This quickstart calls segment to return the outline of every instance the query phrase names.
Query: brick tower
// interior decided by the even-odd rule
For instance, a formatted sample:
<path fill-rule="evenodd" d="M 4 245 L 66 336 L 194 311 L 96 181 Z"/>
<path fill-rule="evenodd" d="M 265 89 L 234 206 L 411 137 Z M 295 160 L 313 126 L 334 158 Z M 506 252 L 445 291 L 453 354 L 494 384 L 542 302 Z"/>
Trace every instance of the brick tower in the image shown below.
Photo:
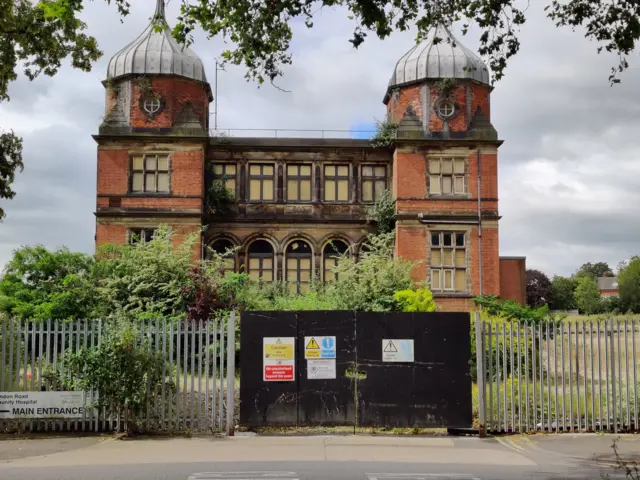
<path fill-rule="evenodd" d="M 204 179 L 204 162 L 208 139 L 209 104 L 212 100 L 211 88 L 206 79 L 203 63 L 193 52 L 178 45 L 172 36 L 165 17 L 164 0 L 159 0 L 149 25 L 140 36 L 113 56 L 108 65 L 107 80 L 103 82 L 106 90 L 105 118 L 95 138 L 98 144 L 96 227 L 96 244 L 112 243 L 121 244 L 140 238 L 148 238 L 158 224 L 167 224 L 179 234 L 200 229 L 202 222 Z M 194 254 L 200 257 L 200 245 Z"/>
<path fill-rule="evenodd" d="M 397 202 L 396 256 L 422 262 L 414 271 L 415 280 L 429 282 L 441 310 L 469 310 L 472 306 L 472 297 L 481 294 L 500 294 L 498 227 L 497 150 L 501 143 L 490 121 L 490 94 L 492 89 L 487 68 L 479 57 L 460 44 L 447 27 L 438 25 L 421 42 L 399 59 L 384 98 L 388 120 L 399 122 L 393 158 L 393 192 Z"/>

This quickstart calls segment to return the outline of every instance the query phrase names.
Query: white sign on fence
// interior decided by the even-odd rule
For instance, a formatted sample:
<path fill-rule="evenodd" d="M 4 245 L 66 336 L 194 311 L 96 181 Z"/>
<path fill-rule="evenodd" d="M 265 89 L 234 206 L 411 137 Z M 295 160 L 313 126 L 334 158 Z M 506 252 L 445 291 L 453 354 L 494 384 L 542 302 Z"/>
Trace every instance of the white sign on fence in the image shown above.
<path fill-rule="evenodd" d="M 85 412 L 85 393 L 76 391 L 72 392 L 0 392 L 0 419 L 27 418 L 82 418 Z"/>
<path fill-rule="evenodd" d="M 307 362 L 307 379 L 336 379 L 336 359 L 309 359 Z"/>
<path fill-rule="evenodd" d="M 410 339 L 382 339 L 382 362 L 414 362 L 414 340 Z"/>

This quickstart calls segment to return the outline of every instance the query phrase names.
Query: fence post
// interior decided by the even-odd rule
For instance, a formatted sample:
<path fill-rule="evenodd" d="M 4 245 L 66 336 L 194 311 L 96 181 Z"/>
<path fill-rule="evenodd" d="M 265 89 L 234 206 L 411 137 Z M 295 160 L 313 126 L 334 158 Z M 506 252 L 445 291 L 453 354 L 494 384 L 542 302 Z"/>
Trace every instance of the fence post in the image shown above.
<path fill-rule="evenodd" d="M 235 380 L 235 319 L 236 313 L 232 311 L 229 318 L 227 332 L 227 411 L 226 432 L 228 436 L 234 436 L 234 422 Z"/>
<path fill-rule="evenodd" d="M 476 365 L 477 375 L 478 397 L 479 423 L 479 437 L 486 437 L 485 408 L 485 401 L 486 381 L 484 369 L 484 331 L 479 312 L 475 312 L 475 331 L 476 353 Z"/>
<path fill-rule="evenodd" d="M 612 317 L 610 320 L 610 349 L 611 375 L 612 397 L 613 424 L 615 434 L 618 430 L 617 419 L 616 398 L 616 394 L 615 357 L 614 352 L 615 352 L 614 329 L 614 321 Z"/>

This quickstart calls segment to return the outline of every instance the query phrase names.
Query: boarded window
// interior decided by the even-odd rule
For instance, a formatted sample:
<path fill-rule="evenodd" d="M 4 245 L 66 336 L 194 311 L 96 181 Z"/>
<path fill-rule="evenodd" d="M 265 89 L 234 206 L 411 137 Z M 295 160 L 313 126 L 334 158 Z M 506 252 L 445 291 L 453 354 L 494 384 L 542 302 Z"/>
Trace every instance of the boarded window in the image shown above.
<path fill-rule="evenodd" d="M 324 200 L 330 202 L 348 202 L 350 197 L 349 192 L 350 177 L 349 174 L 350 167 L 347 165 L 325 165 L 324 170 Z"/>
<path fill-rule="evenodd" d="M 209 256 L 213 252 L 222 259 L 221 272 L 223 276 L 236 270 L 236 255 L 233 243 L 227 239 L 218 239 L 212 244 L 208 252 Z"/>
<path fill-rule="evenodd" d="M 274 253 L 271 244 L 265 240 L 257 240 L 252 242 L 248 250 L 248 273 L 251 279 L 261 282 L 272 282 L 274 279 Z"/>
<path fill-rule="evenodd" d="M 466 234 L 463 232 L 450 232 L 436 231 L 431 233 L 430 258 L 430 273 L 431 289 L 434 291 L 446 291 L 465 292 L 468 290 L 467 285 L 467 275 Z"/>
<path fill-rule="evenodd" d="M 384 191 L 387 187 L 387 181 L 386 166 L 382 165 L 363 165 L 361 169 L 361 200 L 366 203 L 372 203 L 380 199 Z"/>
<path fill-rule="evenodd" d="M 466 194 L 466 163 L 464 159 L 444 158 L 440 159 L 429 159 L 428 185 L 430 195 L 462 195 Z"/>
<path fill-rule="evenodd" d="M 273 164 L 251 164 L 249 167 L 249 174 L 248 178 L 249 182 L 249 200 L 254 201 L 274 201 L 274 188 L 275 184 L 274 180 L 275 168 Z"/>
<path fill-rule="evenodd" d="M 309 289 L 312 280 L 313 272 L 313 259 L 311 247 L 306 241 L 297 240 L 290 243 L 287 247 L 285 253 L 285 279 L 291 291 L 297 293 L 306 293 Z"/>
<path fill-rule="evenodd" d="M 223 181 L 227 189 L 232 192 L 234 196 L 236 195 L 237 179 L 237 168 L 236 164 L 226 163 L 216 163 L 213 167 L 214 178 Z"/>
<path fill-rule="evenodd" d="M 307 202 L 311 201 L 312 182 L 311 165 L 287 165 L 287 201 Z"/>
<path fill-rule="evenodd" d="M 338 273 L 336 272 L 336 268 L 341 258 L 348 255 L 348 247 L 345 242 L 338 240 L 333 240 L 326 245 L 323 250 L 323 278 L 325 282 L 339 279 L 338 278 Z"/>
<path fill-rule="evenodd" d="M 168 155 L 158 154 L 146 154 L 144 155 L 134 155 L 131 159 L 131 181 L 130 190 L 134 193 L 170 193 L 169 170 L 169 159 Z"/>

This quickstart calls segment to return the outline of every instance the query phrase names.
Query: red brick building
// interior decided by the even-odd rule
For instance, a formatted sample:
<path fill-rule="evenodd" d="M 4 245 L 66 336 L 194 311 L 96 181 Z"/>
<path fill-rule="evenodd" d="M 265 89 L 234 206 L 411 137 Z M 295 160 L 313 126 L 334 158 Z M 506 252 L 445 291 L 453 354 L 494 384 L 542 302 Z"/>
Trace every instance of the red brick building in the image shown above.
<path fill-rule="evenodd" d="M 346 139 L 248 138 L 209 136 L 209 105 L 213 98 L 202 61 L 191 51 L 177 46 L 166 23 L 163 0 L 159 2 L 150 26 L 110 60 L 106 82 L 106 115 L 97 135 L 98 155 L 96 244 L 121 243 L 148 236 L 162 223 L 181 233 L 203 230 L 197 256 L 206 254 L 205 245 L 221 252 L 231 246 L 240 247 L 228 266 L 267 281 L 287 280 L 302 289 L 314 278 L 330 280 L 337 253 L 347 252 L 357 260 L 363 247 L 364 234 L 373 228 L 366 220 L 366 210 L 388 188 L 397 201 L 396 255 L 422 263 L 413 271 L 416 281 L 429 281 L 441 310 L 466 310 L 472 308 L 472 297 L 479 294 L 500 294 L 520 301 L 523 296 L 524 259 L 500 265 L 498 237 L 498 136 L 490 120 L 490 86 L 487 68 L 477 56 L 462 46 L 445 27 L 439 27 L 399 60 L 384 96 L 388 119 L 398 123 L 396 139 L 389 147 L 374 148 L 368 140 Z M 237 200 L 226 214 L 214 213 L 207 206 L 207 193 L 214 179 L 222 178 Z"/>

